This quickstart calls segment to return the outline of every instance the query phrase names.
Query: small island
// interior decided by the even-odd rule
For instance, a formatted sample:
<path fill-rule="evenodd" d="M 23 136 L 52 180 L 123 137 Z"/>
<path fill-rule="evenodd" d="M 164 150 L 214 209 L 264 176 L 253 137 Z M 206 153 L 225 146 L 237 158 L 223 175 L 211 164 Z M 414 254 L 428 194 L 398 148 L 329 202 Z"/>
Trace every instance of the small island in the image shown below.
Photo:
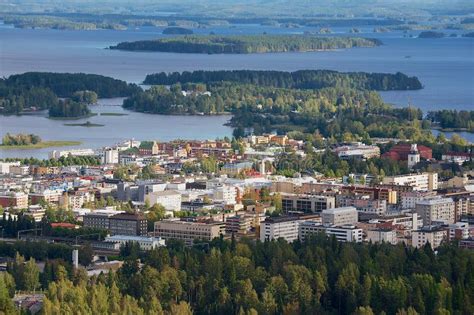
<path fill-rule="evenodd" d="M 49 117 L 59 119 L 57 118 L 64 119 L 78 119 L 92 116 L 93 115 L 87 105 L 88 104 L 76 102 L 69 99 L 63 101 L 61 100 L 56 104 L 49 108 Z"/>
<path fill-rule="evenodd" d="M 422 31 L 418 36 L 418 38 L 441 38 L 445 37 L 445 34 L 441 32 L 429 31 Z"/>
<path fill-rule="evenodd" d="M 66 126 L 72 126 L 89 127 L 102 127 L 106 125 L 100 124 L 92 123 L 89 121 L 88 121 L 84 123 L 73 123 L 63 124 Z"/>
<path fill-rule="evenodd" d="M 0 150 L 25 149 L 39 149 L 51 147 L 72 146 L 82 144 L 78 141 L 43 141 L 39 136 L 32 134 L 12 134 L 8 133 L 2 138 L 2 142 L 0 146 Z"/>
<path fill-rule="evenodd" d="M 113 49 L 131 51 L 146 51 L 163 52 L 186 53 L 219 54 L 237 54 L 260 53 L 291 52 L 308 52 L 321 51 L 359 47 L 375 47 L 382 44 L 379 40 L 355 37 L 317 37 L 310 35 L 242 35 L 222 36 L 210 35 L 204 36 L 188 35 L 170 38 L 164 38 L 153 40 L 146 40 L 130 42 L 122 42 L 114 46 L 108 48 Z"/>
<path fill-rule="evenodd" d="M 163 30 L 162 34 L 167 35 L 189 35 L 193 34 L 193 31 L 190 29 L 185 28 L 181 27 L 168 27 Z"/>

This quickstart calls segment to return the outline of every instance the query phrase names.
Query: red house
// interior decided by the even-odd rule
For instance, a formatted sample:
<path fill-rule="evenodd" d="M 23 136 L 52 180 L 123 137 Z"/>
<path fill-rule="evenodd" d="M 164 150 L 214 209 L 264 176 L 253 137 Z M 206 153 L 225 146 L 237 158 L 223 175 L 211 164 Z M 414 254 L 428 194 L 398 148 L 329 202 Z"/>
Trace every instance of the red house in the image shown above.
<path fill-rule="evenodd" d="M 410 152 L 411 148 L 411 144 L 407 143 L 400 143 L 402 144 L 398 144 L 391 148 L 391 150 L 383 154 L 382 155 L 383 158 L 388 158 L 399 161 L 404 161 L 408 160 L 408 155 Z M 417 145 L 418 151 L 420 155 L 420 158 L 425 159 L 432 159 L 432 149 L 428 147 L 421 145 Z"/>

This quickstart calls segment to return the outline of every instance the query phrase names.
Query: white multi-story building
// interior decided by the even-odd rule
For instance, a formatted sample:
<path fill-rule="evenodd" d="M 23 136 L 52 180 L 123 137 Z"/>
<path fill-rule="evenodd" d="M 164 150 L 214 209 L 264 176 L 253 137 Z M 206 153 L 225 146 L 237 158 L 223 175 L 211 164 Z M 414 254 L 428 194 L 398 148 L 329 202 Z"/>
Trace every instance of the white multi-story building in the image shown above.
<path fill-rule="evenodd" d="M 307 213 L 319 213 L 326 209 L 334 208 L 336 203 L 335 201 L 335 197 L 331 196 L 316 195 L 310 194 L 292 194 L 282 193 L 282 207 L 284 212 L 288 212 L 295 211 Z"/>
<path fill-rule="evenodd" d="M 374 157 L 380 157 L 380 148 L 375 145 L 366 145 L 359 142 L 354 144 L 342 146 L 335 149 L 334 148 L 334 152 L 342 159 L 357 158 L 364 159 L 368 159 Z"/>
<path fill-rule="evenodd" d="M 429 242 L 432 248 L 436 248 L 440 246 L 441 243 L 447 239 L 448 235 L 448 231 L 438 226 L 427 226 L 423 228 L 412 232 L 412 246 L 419 248 L 424 246 L 425 244 Z"/>
<path fill-rule="evenodd" d="M 15 175 L 25 176 L 30 174 L 30 167 L 25 165 L 11 165 L 9 169 L 10 174 Z"/>
<path fill-rule="evenodd" d="M 416 211 L 421 217 L 425 226 L 432 225 L 434 221 L 443 222 L 449 224 L 455 223 L 455 204 L 452 198 L 432 197 L 434 198 L 425 199 L 421 200 L 416 203 Z"/>
<path fill-rule="evenodd" d="M 397 234 L 396 230 L 386 229 L 370 229 L 366 231 L 367 235 L 367 241 L 370 241 L 374 243 L 379 243 L 383 242 L 393 244 L 397 244 L 398 242 Z"/>
<path fill-rule="evenodd" d="M 10 172 L 10 167 L 15 166 L 20 166 L 20 162 L 18 161 L 16 162 L 0 162 L 0 174 L 9 174 Z"/>
<path fill-rule="evenodd" d="M 61 151 L 53 150 L 53 151 L 49 153 L 49 158 L 52 159 L 58 159 L 61 157 L 66 156 L 91 156 L 95 154 L 93 150 L 91 149 L 74 149 L 72 150 L 67 150 Z"/>
<path fill-rule="evenodd" d="M 236 204 L 237 192 L 236 188 L 232 186 L 227 185 L 223 185 L 225 186 L 217 187 L 213 192 L 213 200 L 216 201 L 222 201 L 224 204 L 229 205 Z"/>
<path fill-rule="evenodd" d="M 427 198 L 436 196 L 436 192 L 430 191 L 408 191 L 406 192 L 401 192 L 400 195 L 400 205 L 402 210 L 411 209 L 415 209 L 416 203 L 422 200 Z"/>
<path fill-rule="evenodd" d="M 358 215 L 356 207 L 341 207 L 339 208 L 335 208 L 323 210 L 321 214 L 322 222 L 323 225 L 328 226 L 337 225 L 335 226 L 350 225 L 354 224 L 358 222 Z"/>
<path fill-rule="evenodd" d="M 422 173 L 418 174 L 412 174 L 393 176 L 385 177 L 382 183 L 391 185 L 412 186 L 414 190 L 423 191 L 430 191 L 438 189 L 438 173 Z"/>
<path fill-rule="evenodd" d="M 181 201 L 182 201 L 180 193 L 172 190 L 166 190 L 164 191 L 155 191 L 150 193 L 145 196 L 145 200 L 151 205 L 158 204 L 162 205 L 166 210 L 171 211 L 181 211 Z"/>
<path fill-rule="evenodd" d="M 449 238 L 450 240 L 457 239 L 468 239 L 470 235 L 470 231 L 469 224 L 468 222 L 457 222 L 448 226 L 449 232 Z"/>
<path fill-rule="evenodd" d="M 281 238 L 285 239 L 288 242 L 292 242 L 298 239 L 299 235 L 299 225 L 303 222 L 314 219 L 316 216 L 311 216 L 288 216 L 282 217 L 268 218 L 260 224 L 260 239 L 262 242 L 268 240 L 275 240 Z"/>
<path fill-rule="evenodd" d="M 307 236 L 313 234 L 320 233 L 324 233 L 329 236 L 334 235 L 338 241 L 345 242 L 363 242 L 363 230 L 358 228 L 353 225 L 329 226 L 325 226 L 318 222 L 312 221 L 304 221 L 299 226 L 299 231 L 298 236 L 300 240 L 304 241 Z"/>
<path fill-rule="evenodd" d="M 103 156 L 102 160 L 103 164 L 118 164 L 119 162 L 119 150 L 115 148 L 114 148 L 106 147 L 103 152 Z"/>
<path fill-rule="evenodd" d="M 104 241 L 110 243 L 114 243 L 119 244 L 122 246 L 130 242 L 137 243 L 140 247 L 141 250 L 151 250 L 166 245 L 164 239 L 155 237 L 140 236 L 122 235 L 114 235 L 112 236 L 107 236 Z"/>

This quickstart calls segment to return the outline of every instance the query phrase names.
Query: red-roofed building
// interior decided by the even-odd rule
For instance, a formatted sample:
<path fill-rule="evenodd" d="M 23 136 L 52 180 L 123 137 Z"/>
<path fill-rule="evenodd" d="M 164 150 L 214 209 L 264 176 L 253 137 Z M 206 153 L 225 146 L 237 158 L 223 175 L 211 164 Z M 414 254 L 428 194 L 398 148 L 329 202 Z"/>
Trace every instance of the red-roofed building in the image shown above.
<path fill-rule="evenodd" d="M 382 155 L 383 158 L 388 158 L 393 160 L 402 161 L 407 161 L 411 148 L 411 144 L 407 143 L 400 143 L 402 144 L 398 144 L 391 148 L 391 150 L 387 152 Z M 417 145 L 417 148 L 421 158 L 428 160 L 428 159 L 432 159 L 432 149 L 428 147 L 421 145 Z"/>
<path fill-rule="evenodd" d="M 65 222 L 59 222 L 57 223 L 51 223 L 51 227 L 54 228 L 58 228 L 73 229 L 77 229 L 80 227 L 77 225 Z"/>

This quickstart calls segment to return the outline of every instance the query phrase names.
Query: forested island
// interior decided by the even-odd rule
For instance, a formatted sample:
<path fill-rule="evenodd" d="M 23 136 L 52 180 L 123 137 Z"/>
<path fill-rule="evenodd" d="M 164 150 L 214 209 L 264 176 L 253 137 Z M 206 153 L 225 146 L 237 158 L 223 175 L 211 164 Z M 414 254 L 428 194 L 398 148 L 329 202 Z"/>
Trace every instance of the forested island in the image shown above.
<path fill-rule="evenodd" d="M 165 28 L 162 33 L 166 35 L 189 35 L 193 34 L 193 31 L 190 29 L 185 28 L 181 27 L 167 27 L 169 28 Z"/>
<path fill-rule="evenodd" d="M 441 32 L 429 31 L 422 31 L 418 36 L 418 38 L 442 38 L 446 36 L 447 35 Z"/>
<path fill-rule="evenodd" d="M 127 28 L 127 27 L 121 24 L 105 20 L 99 21 L 86 21 L 79 19 L 74 19 L 63 17 L 48 15 L 6 15 L 0 18 L 2 18 L 5 24 L 10 24 L 17 28 L 46 28 L 60 30 L 96 30 L 100 29 L 123 30 Z"/>
<path fill-rule="evenodd" d="M 243 35 L 221 36 L 213 35 L 203 36 L 191 35 L 172 38 L 165 38 L 153 40 L 147 40 L 131 42 L 123 42 L 108 48 L 113 49 L 132 51 L 145 51 L 187 53 L 224 54 L 237 54 L 258 53 L 281 52 L 304 52 L 324 50 L 341 49 L 357 47 L 374 47 L 382 44 L 379 40 L 353 37 L 316 37 L 308 35 Z"/>
<path fill-rule="evenodd" d="M 91 112 L 87 105 L 88 104 L 73 101 L 73 100 L 68 99 L 66 100 L 61 100 L 57 103 L 53 105 L 49 108 L 49 117 L 54 118 L 75 118 L 73 119 L 87 117 L 91 115 Z"/>
<path fill-rule="evenodd" d="M 223 81 L 234 82 L 241 84 L 252 84 L 271 87 L 282 88 L 313 89 L 318 89 L 326 87 L 334 87 L 385 91 L 388 90 L 414 90 L 421 89 L 422 85 L 417 77 L 411 77 L 399 72 L 395 74 L 381 73 L 352 72 L 346 73 L 327 70 L 302 70 L 293 72 L 275 71 L 241 70 L 223 70 L 219 71 L 203 71 L 164 73 L 151 74 L 146 76 L 143 84 L 152 85 L 170 85 L 178 83 L 202 83 L 206 84 Z"/>
<path fill-rule="evenodd" d="M 129 96 L 142 89 L 135 85 L 129 84 L 123 81 L 99 75 L 76 73 L 59 73 L 37 72 L 30 72 L 22 74 L 13 75 L 5 79 L 0 79 L 0 113 L 5 114 L 18 114 L 27 111 L 33 111 L 51 109 L 50 114 L 55 117 L 77 117 L 72 115 L 80 114 L 81 117 L 90 113 L 86 105 L 95 103 L 98 97 L 102 98 L 119 97 Z"/>

